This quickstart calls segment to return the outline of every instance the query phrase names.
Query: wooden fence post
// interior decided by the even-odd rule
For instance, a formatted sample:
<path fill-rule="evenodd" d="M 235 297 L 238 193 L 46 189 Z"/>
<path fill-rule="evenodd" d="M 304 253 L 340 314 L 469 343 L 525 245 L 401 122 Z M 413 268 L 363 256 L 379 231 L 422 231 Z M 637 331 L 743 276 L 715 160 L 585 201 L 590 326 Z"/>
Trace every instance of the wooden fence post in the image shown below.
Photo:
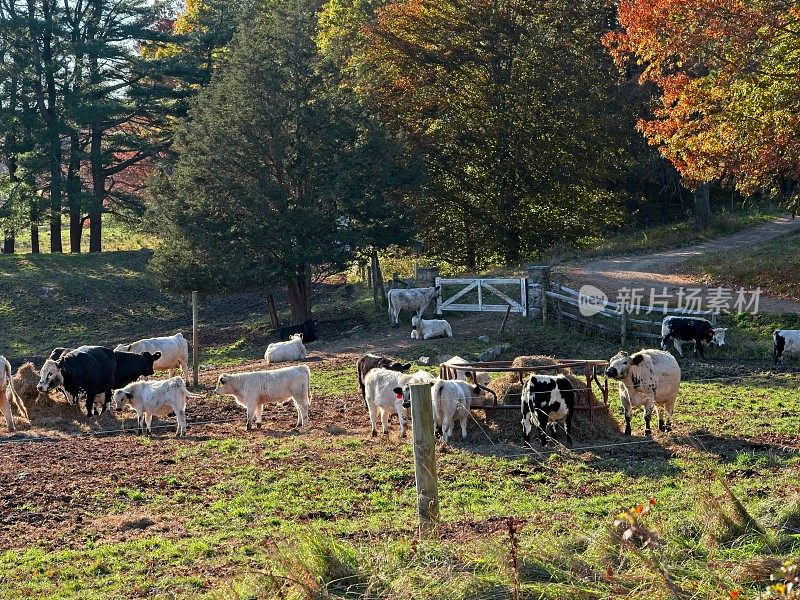
<path fill-rule="evenodd" d="M 419 532 L 420 539 L 438 538 L 439 518 L 438 487 L 431 389 L 429 384 L 410 385 L 412 426 L 413 430 L 413 446 L 415 465 L 415 474 L 418 504 Z"/>
<path fill-rule="evenodd" d="M 193 370 L 193 384 L 196 388 L 198 385 L 199 357 L 199 334 L 198 301 L 198 291 L 192 291 L 192 326 Z"/>
<path fill-rule="evenodd" d="M 557 324 L 560 329 L 562 322 L 562 303 L 560 298 L 556 298 L 556 312 Z M 555 281 L 556 293 L 560 294 L 564 293 L 562 291 L 563 274 L 559 273 L 556 277 Z"/>
<path fill-rule="evenodd" d="M 279 322 L 275 305 L 274 299 L 272 294 L 269 294 L 267 299 L 268 309 L 273 329 L 277 329 L 279 326 Z"/>
<path fill-rule="evenodd" d="M 542 318 L 542 322 L 545 326 L 547 322 L 547 296 L 546 294 L 547 290 L 547 286 L 543 283 L 540 288 L 540 303 Z"/>
<path fill-rule="evenodd" d="M 624 300 L 620 303 L 621 317 L 621 343 L 623 350 L 626 344 L 627 330 L 627 323 L 628 313 L 626 305 Z"/>

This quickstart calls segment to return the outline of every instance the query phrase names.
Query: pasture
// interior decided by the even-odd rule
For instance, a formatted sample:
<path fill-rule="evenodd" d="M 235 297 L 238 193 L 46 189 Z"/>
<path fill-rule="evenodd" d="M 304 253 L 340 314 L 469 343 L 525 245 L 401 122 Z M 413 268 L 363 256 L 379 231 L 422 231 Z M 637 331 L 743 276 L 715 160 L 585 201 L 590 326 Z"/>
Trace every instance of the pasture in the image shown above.
<path fill-rule="evenodd" d="M 398 439 L 395 419 L 389 437 L 369 438 L 369 420 L 355 380 L 355 359 L 368 349 L 407 358 L 481 352 L 480 334 L 496 340 L 501 315 L 449 316 L 456 337 L 448 340 L 411 341 L 407 325 L 390 330 L 386 314 L 375 312 L 365 289 L 346 300 L 337 282 L 318 291 L 321 341 L 308 346 L 313 399 L 310 431 L 295 431 L 292 403 L 266 408 L 261 430 L 244 431 L 244 411 L 229 398 L 210 395 L 220 372 L 262 368 L 267 326 L 262 294 L 239 294 L 206 299 L 203 306 L 201 390 L 204 398 L 190 403 L 188 438 L 174 440 L 174 418 L 158 419 L 156 435 L 137 438 L 132 412 L 87 418 L 56 395 L 29 407 L 34 423 L 0 439 L 0 511 L 5 535 L 0 543 L 0 589 L 3 597 L 68 598 L 610 598 L 695 598 L 756 597 L 782 563 L 800 555 L 800 414 L 800 364 L 791 361 L 774 371 L 769 356 L 769 332 L 778 316 L 739 320 L 725 349 L 710 352 L 705 361 L 681 360 L 684 376 L 671 433 L 644 438 L 641 411 L 635 415 L 632 438 L 615 434 L 587 439 L 576 425 L 576 448 L 523 447 L 518 418 L 474 414 L 468 441 L 437 448 L 442 524 L 441 540 L 421 542 L 415 538 L 416 500 L 411 442 Z M 109 344 L 147 334 L 189 331 L 186 299 L 165 297 L 146 283 L 146 253 L 126 252 L 100 256 L 16 257 L 2 264 L 11 292 L 3 299 L 7 323 L 0 345 L 9 357 L 42 359 L 53 346 L 88 341 Z M 618 348 L 617 340 L 513 318 L 503 339 L 512 345 L 506 356 L 541 354 L 578 358 L 609 358 Z M 621 512 L 640 506 L 640 535 L 655 542 L 645 548 L 622 541 Z M 618 396 L 612 385 L 612 415 L 620 421 Z M 54 290 L 32 302 L 42 285 Z M 92 436 L 91 431 L 125 431 Z"/>

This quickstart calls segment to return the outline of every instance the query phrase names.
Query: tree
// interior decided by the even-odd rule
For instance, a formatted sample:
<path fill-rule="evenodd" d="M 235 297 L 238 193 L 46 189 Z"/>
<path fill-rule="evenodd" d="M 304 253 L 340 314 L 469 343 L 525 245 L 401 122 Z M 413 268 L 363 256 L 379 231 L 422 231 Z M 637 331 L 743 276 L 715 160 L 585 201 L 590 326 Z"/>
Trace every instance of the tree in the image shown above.
<path fill-rule="evenodd" d="M 272 281 L 286 286 L 294 322 L 306 321 L 311 313 L 309 290 L 313 271 L 342 268 L 358 251 L 376 244 L 385 245 L 407 241 L 409 228 L 402 209 L 403 194 L 411 178 L 399 152 L 373 119 L 366 118 L 351 93 L 326 84 L 315 42 L 317 10 L 314 0 L 275 0 L 250 23 L 243 25 L 225 60 L 213 76 L 211 85 L 199 95 L 188 120 L 181 126 L 176 144 L 178 158 L 170 177 L 164 174 L 154 183 L 154 195 L 162 199 L 153 205 L 153 217 L 164 238 L 151 263 L 156 276 L 182 288 L 211 289 L 216 287 L 263 286 Z"/>
<path fill-rule="evenodd" d="M 713 181 L 734 184 L 744 195 L 759 190 L 783 194 L 786 199 L 796 198 L 800 176 L 800 88 L 796 85 L 800 76 L 797 59 L 800 54 L 800 13 L 796 3 L 788 0 L 767 0 L 756 2 L 741 0 L 621 0 L 618 11 L 620 28 L 604 39 L 618 63 L 630 71 L 638 71 L 638 80 L 644 84 L 656 84 L 661 94 L 652 114 L 638 121 L 640 130 L 675 166 L 690 185 L 697 187 Z"/>
<path fill-rule="evenodd" d="M 338 35 L 347 40 L 358 30 L 365 37 L 348 65 L 359 93 L 389 127 L 406 135 L 413 149 L 424 157 L 428 177 L 416 215 L 428 252 L 471 269 L 500 261 L 514 263 L 557 242 L 572 241 L 619 219 L 619 195 L 611 188 L 621 176 L 622 157 L 633 127 L 627 121 L 612 64 L 599 41 L 612 15 L 611 3 L 556 0 L 404 0 L 380 6 L 370 18 L 370 10 L 342 11 L 328 17 L 333 29 L 323 37 L 335 49 L 347 45 L 334 43 Z M 352 26 L 352 15 L 365 14 L 362 28 Z M 356 7 L 366 4 L 353 0 Z"/>

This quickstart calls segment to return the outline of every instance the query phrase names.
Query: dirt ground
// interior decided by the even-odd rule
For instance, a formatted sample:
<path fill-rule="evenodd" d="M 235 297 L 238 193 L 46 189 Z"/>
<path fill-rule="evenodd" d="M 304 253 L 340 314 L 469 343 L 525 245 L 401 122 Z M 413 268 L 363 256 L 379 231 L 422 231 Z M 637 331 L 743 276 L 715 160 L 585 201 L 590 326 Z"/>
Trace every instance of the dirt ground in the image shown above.
<path fill-rule="evenodd" d="M 782 216 L 770 222 L 727 236 L 699 244 L 666 251 L 645 254 L 614 257 L 591 261 L 569 269 L 569 277 L 578 286 L 586 284 L 594 285 L 604 291 L 613 300 L 622 287 L 653 289 L 659 294 L 665 286 L 669 294 L 677 299 L 677 289 L 681 287 L 709 289 L 704 285 L 680 270 L 681 263 L 691 258 L 705 254 L 738 250 L 750 246 L 763 244 L 772 239 L 800 230 L 800 220 Z M 759 309 L 763 312 L 780 313 L 800 313 L 800 302 L 761 296 Z"/>

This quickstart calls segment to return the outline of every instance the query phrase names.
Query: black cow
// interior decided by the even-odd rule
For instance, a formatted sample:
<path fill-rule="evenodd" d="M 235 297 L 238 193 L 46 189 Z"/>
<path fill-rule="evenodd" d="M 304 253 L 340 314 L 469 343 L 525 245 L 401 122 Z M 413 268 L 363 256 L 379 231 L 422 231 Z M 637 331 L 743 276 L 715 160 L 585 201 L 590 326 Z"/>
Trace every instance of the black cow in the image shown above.
<path fill-rule="evenodd" d="M 714 343 L 720 347 L 725 345 L 725 333 L 728 329 L 720 327 L 715 328 L 711 322 L 706 319 L 693 317 L 668 316 L 662 322 L 662 336 L 661 349 L 666 351 L 668 343 L 671 339 L 678 354 L 683 357 L 681 342 L 694 341 L 695 347 L 694 352 L 695 356 L 704 357 L 704 346 L 710 343 Z"/>
<path fill-rule="evenodd" d="M 150 352 L 135 353 L 120 351 L 113 351 L 116 364 L 113 385 L 113 389 L 119 389 L 135 381 L 142 376 L 154 375 L 153 363 L 161 357 L 161 352 L 150 353 Z"/>
<path fill-rule="evenodd" d="M 116 363 L 113 351 L 107 348 L 96 346 L 83 346 L 77 349 L 61 354 L 57 360 L 51 359 L 46 360 L 42 368 L 40 378 L 37 389 L 43 392 L 60 387 L 76 400 L 82 393 L 86 395 L 86 407 L 88 417 L 93 414 L 95 396 L 105 395 L 104 408 L 111 402 L 111 391 L 114 381 Z"/>
<path fill-rule="evenodd" d="M 363 398 L 365 398 L 365 393 L 364 378 L 370 370 L 377 368 L 382 368 L 399 372 L 407 372 L 411 367 L 411 363 L 401 363 L 390 358 L 369 353 L 358 359 L 356 365 L 360 389 Z"/>
<path fill-rule="evenodd" d="M 531 374 L 523 390 L 521 400 L 522 424 L 525 442 L 529 441 L 531 431 L 536 426 L 539 431 L 541 445 L 546 446 L 546 429 L 548 424 L 552 425 L 555 438 L 557 424 L 560 423 L 566 432 L 568 448 L 572 446 L 572 420 L 575 404 L 575 392 L 571 382 L 564 375 L 554 376 Z"/>

